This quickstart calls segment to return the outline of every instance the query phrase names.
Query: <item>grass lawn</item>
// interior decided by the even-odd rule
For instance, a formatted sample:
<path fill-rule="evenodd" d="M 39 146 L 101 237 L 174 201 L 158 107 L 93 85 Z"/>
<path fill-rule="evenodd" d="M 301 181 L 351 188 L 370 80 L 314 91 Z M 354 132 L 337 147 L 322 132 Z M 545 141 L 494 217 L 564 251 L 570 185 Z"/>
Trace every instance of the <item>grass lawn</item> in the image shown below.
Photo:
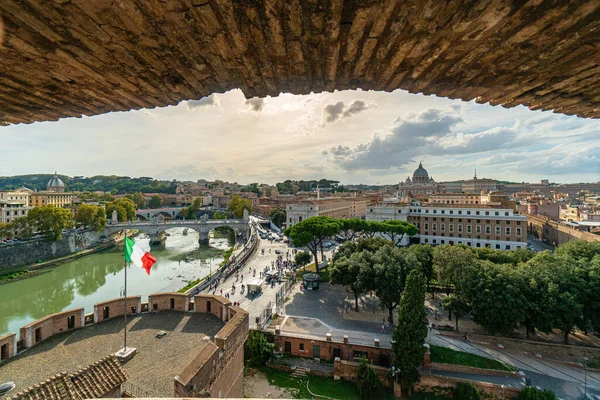
<path fill-rule="evenodd" d="M 310 390 L 317 395 L 346 400 L 358 399 L 358 391 L 355 383 L 347 382 L 337 381 L 332 378 L 313 376 L 309 376 L 300 379 L 292 377 L 290 373 L 266 367 L 259 368 L 267 377 L 270 384 L 281 388 L 286 388 L 295 399 L 309 399 L 313 398 L 306 386 L 308 380 Z M 391 400 L 394 398 L 391 390 L 384 393 L 383 400 Z"/>
<path fill-rule="evenodd" d="M 431 345 L 431 362 L 461 365 L 480 368 L 508 371 L 514 371 L 515 369 L 499 361 L 464 352 L 442 347 Z"/>

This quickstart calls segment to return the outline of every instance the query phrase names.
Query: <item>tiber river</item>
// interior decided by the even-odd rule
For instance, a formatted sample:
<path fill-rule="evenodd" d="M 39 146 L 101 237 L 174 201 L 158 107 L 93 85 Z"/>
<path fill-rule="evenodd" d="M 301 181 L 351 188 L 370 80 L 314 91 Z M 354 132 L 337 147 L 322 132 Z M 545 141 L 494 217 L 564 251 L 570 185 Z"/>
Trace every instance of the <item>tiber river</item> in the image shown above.
<path fill-rule="evenodd" d="M 0 335 L 9 332 L 18 332 L 19 328 L 35 320 L 50 314 L 69 309 L 84 307 L 86 313 L 93 312 L 93 304 L 122 296 L 124 280 L 124 258 L 122 245 L 108 250 L 83 257 L 74 261 L 57 266 L 40 275 L 7 284 L 0 285 Z M 142 301 L 147 301 L 147 295 L 157 292 L 168 291 L 176 291 L 185 286 L 189 280 L 200 278 L 215 270 L 223 259 L 221 253 L 230 246 L 227 239 L 210 239 L 210 247 L 199 247 L 197 232 L 190 230 L 188 235 L 183 235 L 183 228 L 173 228 L 168 231 L 169 235 L 163 245 L 150 248 L 148 237 L 142 234 L 134 239 L 152 253 L 157 259 L 149 275 L 142 269 L 132 266 L 128 270 L 128 295 L 142 295 Z"/>

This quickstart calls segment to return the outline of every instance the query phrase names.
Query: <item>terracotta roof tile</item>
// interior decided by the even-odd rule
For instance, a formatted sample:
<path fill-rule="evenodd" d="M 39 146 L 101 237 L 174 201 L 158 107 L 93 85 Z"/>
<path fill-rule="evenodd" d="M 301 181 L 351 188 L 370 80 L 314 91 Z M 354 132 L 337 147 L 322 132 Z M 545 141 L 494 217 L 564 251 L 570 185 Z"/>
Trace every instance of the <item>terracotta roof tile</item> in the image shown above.
<path fill-rule="evenodd" d="M 109 356 L 74 373 L 68 374 L 64 372 L 53 377 L 39 384 L 33 386 L 25 390 L 10 398 L 13 400 L 79 400 L 91 398 L 99 398 L 126 381 L 129 377 L 115 356 Z"/>

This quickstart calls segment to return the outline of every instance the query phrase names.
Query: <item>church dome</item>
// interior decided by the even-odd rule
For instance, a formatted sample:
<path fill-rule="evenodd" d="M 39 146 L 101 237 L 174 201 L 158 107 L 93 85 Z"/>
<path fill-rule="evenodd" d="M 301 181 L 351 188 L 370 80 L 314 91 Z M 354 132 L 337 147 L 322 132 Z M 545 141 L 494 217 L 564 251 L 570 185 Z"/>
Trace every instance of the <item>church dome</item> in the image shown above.
<path fill-rule="evenodd" d="M 48 181 L 47 186 L 47 190 L 50 191 L 64 191 L 65 184 L 64 183 L 58 176 L 55 172 L 55 175 Z"/>
<path fill-rule="evenodd" d="M 413 176 L 413 180 L 414 182 L 415 178 L 422 178 L 416 180 L 425 180 L 429 178 L 428 172 L 423 168 L 422 163 L 420 163 L 417 169 L 414 171 Z"/>

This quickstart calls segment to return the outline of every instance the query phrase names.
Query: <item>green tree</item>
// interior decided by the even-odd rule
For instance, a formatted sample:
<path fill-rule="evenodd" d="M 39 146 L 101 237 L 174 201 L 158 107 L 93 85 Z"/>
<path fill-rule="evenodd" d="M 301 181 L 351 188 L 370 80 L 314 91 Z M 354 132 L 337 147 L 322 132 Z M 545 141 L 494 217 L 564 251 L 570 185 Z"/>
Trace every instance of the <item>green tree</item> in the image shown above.
<path fill-rule="evenodd" d="M 381 399 L 383 391 L 381 382 L 374 370 L 367 362 L 366 357 L 361 357 L 359 366 L 357 372 L 357 386 L 359 397 L 361 400 Z"/>
<path fill-rule="evenodd" d="M 518 396 L 517 395 L 517 400 L 556 400 L 558 399 L 555 393 L 549 389 L 541 390 L 536 388 L 532 386 L 528 386 L 520 392 Z"/>
<path fill-rule="evenodd" d="M 94 218 L 92 222 L 91 228 L 96 231 L 102 231 L 105 227 L 107 223 L 107 221 L 105 211 L 103 207 L 97 207 L 96 213 Z"/>
<path fill-rule="evenodd" d="M 247 209 L 250 214 L 252 210 L 252 204 L 249 199 L 243 198 L 238 195 L 234 195 L 231 199 L 228 204 L 228 212 L 236 218 L 242 218 L 243 216 L 244 209 Z"/>
<path fill-rule="evenodd" d="M 269 217 L 276 226 L 281 227 L 286 221 L 286 211 L 280 208 L 275 208 L 270 212 Z"/>
<path fill-rule="evenodd" d="M 470 309 L 469 304 L 465 300 L 458 296 L 454 295 L 446 296 L 442 301 L 442 308 L 446 310 L 450 311 L 454 313 L 455 321 L 455 327 L 458 332 L 459 330 L 459 319 L 465 316 L 469 313 Z"/>
<path fill-rule="evenodd" d="M 14 219 L 10 222 L 10 229 L 14 232 L 14 236 L 23 239 L 28 239 L 34 236 L 34 228 L 29 218 L 27 217 L 22 217 Z"/>
<path fill-rule="evenodd" d="M 426 287 L 424 278 L 417 270 L 413 270 L 408 276 L 406 284 L 406 290 L 402 298 L 400 303 L 398 323 L 393 333 L 393 341 L 392 348 L 394 355 L 394 369 L 398 371 L 402 385 L 407 388 L 410 396 L 412 388 L 420 379 L 420 375 L 419 368 L 423 362 L 425 351 L 424 344 L 427 333 L 427 317 L 424 305 Z"/>
<path fill-rule="evenodd" d="M 136 192 L 136 193 L 132 195 L 132 199 L 137 209 L 142 209 L 146 207 L 146 199 L 144 195 L 140 192 Z M 150 208 L 154 208 L 156 207 L 152 207 Z"/>
<path fill-rule="evenodd" d="M 62 231 L 74 226 L 72 218 L 73 218 L 72 212 L 68 209 L 57 207 L 53 205 L 47 205 L 45 206 L 35 207 L 28 213 L 27 218 L 30 223 L 38 232 L 42 233 L 47 241 L 51 241 L 60 240 L 62 237 Z"/>
<path fill-rule="evenodd" d="M 359 218 L 347 218 L 340 220 L 340 235 L 347 241 L 352 241 L 358 236 L 362 234 L 368 226 L 369 222 Z"/>
<path fill-rule="evenodd" d="M 159 195 L 153 195 L 149 201 L 148 206 L 153 209 L 160 208 L 162 205 L 162 197 Z"/>
<path fill-rule="evenodd" d="M 365 272 L 361 273 L 362 268 L 369 268 L 368 262 L 366 263 L 362 253 L 353 253 L 349 258 L 344 257 L 334 262 L 333 267 L 330 272 L 330 283 L 334 285 L 339 284 L 347 286 L 352 292 L 355 299 L 355 311 L 359 311 L 358 299 L 360 295 L 364 293 L 367 288 L 365 282 L 361 278 L 365 276 Z"/>
<path fill-rule="evenodd" d="M 245 343 L 245 352 L 244 354 L 248 364 L 251 366 L 257 367 L 265 365 L 273 353 L 274 348 L 274 344 L 268 342 L 266 336 L 261 332 L 251 331 Z"/>
<path fill-rule="evenodd" d="M 461 246 L 442 245 L 435 247 L 433 254 L 433 262 L 434 270 L 441 284 L 445 285 L 447 288 L 447 294 L 449 294 L 449 287 L 455 285 L 462 270 L 474 264 L 476 259 L 474 253 L 468 248 Z M 448 318 L 451 319 L 451 314 Z"/>
<path fill-rule="evenodd" d="M 340 224 L 338 220 L 325 216 L 318 216 L 308 218 L 290 227 L 285 230 L 285 235 L 288 236 L 296 247 L 302 247 L 306 246 L 312 254 L 315 262 L 316 272 L 319 273 L 318 251 L 320 248 L 322 257 L 323 255 L 322 243 L 324 238 L 333 236 L 339 232 L 340 228 Z"/>
<path fill-rule="evenodd" d="M 382 307 L 388 310 L 388 318 L 389 322 L 393 322 L 393 312 L 398 306 L 405 287 L 407 277 L 412 270 L 419 267 L 416 257 L 405 249 L 401 249 L 391 245 L 387 245 L 380 248 L 373 256 L 374 266 L 372 272 L 368 269 L 364 271 L 360 278 L 365 282 L 365 286 L 374 291 Z M 373 277 L 371 278 L 365 277 L 365 273 Z"/>
<path fill-rule="evenodd" d="M 135 203 L 131 199 L 125 198 L 120 199 L 106 204 L 105 208 L 107 218 L 112 218 L 112 212 L 116 209 L 119 222 L 132 221 L 136 218 L 136 210 Z"/>
<path fill-rule="evenodd" d="M 295 256 L 294 260 L 296 264 L 296 265 L 303 267 L 309 263 L 311 259 L 311 255 L 307 252 L 303 251 L 299 251 Z"/>
<path fill-rule="evenodd" d="M 81 204 L 75 212 L 75 216 L 74 218 L 77 223 L 84 226 L 91 226 L 96 216 L 97 206 L 88 204 Z"/>
<path fill-rule="evenodd" d="M 509 334 L 521 323 L 525 320 L 528 307 L 528 302 L 525 295 L 526 285 L 522 275 L 511 264 L 494 264 L 489 261 L 478 261 L 477 265 L 468 267 L 464 269 L 457 285 L 457 295 L 460 300 L 465 299 L 470 306 L 473 321 L 480 325 L 492 334 L 500 333 Z"/>
<path fill-rule="evenodd" d="M 361 238 L 357 241 L 348 241 L 344 242 L 341 246 L 339 246 L 333 258 L 334 261 L 340 258 L 345 257 L 350 257 L 353 253 L 358 252 L 362 252 L 363 250 L 367 250 L 373 253 L 382 247 L 386 245 L 390 245 L 392 241 L 379 237 L 374 238 Z"/>
<path fill-rule="evenodd" d="M 576 240 L 574 241 L 570 241 L 563 244 L 558 247 L 555 252 L 556 256 L 564 257 L 568 259 L 583 260 L 590 262 L 595 256 L 600 255 L 600 242 L 589 242 L 581 240 Z"/>
<path fill-rule="evenodd" d="M 203 204 L 203 200 L 202 197 L 195 197 L 191 206 L 194 210 L 198 210 L 202 208 Z"/>
<path fill-rule="evenodd" d="M 397 220 L 389 220 L 385 221 L 380 225 L 383 233 L 387 234 L 390 238 L 394 245 L 399 246 L 401 243 L 405 235 L 414 236 L 418 231 L 415 225 L 405 221 Z"/>
<path fill-rule="evenodd" d="M 466 383 L 462 382 L 458 382 L 456 386 L 453 391 L 454 398 L 464 400 L 480 400 L 482 397 L 477 387 L 473 383 L 469 382 Z"/>
<path fill-rule="evenodd" d="M 428 244 L 417 244 L 409 247 L 408 249 L 411 253 L 415 255 L 419 263 L 419 267 L 422 274 L 425 277 L 428 290 L 429 290 L 430 282 L 434 277 L 435 273 L 433 265 L 433 247 Z"/>

